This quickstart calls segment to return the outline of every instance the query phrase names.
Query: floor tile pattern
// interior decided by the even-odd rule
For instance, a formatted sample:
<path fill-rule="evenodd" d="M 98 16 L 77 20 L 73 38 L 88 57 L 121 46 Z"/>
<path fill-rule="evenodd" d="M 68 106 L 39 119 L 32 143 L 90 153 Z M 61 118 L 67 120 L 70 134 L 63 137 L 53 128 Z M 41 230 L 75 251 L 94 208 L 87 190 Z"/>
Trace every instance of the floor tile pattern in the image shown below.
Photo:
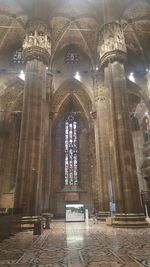
<path fill-rule="evenodd" d="M 18 234 L 0 243 L 0 266 L 5 267 L 140 267 L 138 266 L 146 267 L 150 267 L 150 228 L 144 229 L 114 229 L 105 225 L 105 223 L 99 222 L 95 225 L 90 219 L 88 223 L 66 223 L 62 221 L 53 221 L 50 230 L 46 230 L 39 236 L 34 236 L 32 231 L 24 232 Z"/>

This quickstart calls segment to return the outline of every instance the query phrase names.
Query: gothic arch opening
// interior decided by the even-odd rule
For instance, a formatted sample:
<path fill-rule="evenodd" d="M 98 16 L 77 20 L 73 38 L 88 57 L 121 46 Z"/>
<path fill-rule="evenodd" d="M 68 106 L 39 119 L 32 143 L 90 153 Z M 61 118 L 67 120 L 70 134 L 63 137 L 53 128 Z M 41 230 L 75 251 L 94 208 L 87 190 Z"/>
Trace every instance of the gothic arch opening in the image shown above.
<path fill-rule="evenodd" d="M 66 194 L 65 175 L 65 123 L 69 116 L 73 117 L 77 124 L 77 148 L 78 146 L 77 155 L 77 162 L 78 168 L 77 172 L 78 178 L 78 182 L 75 187 L 75 185 L 67 187 L 67 191 L 74 192 L 78 192 L 79 196 L 78 203 L 82 203 L 89 209 L 91 209 L 92 201 L 92 165 L 93 157 L 91 157 L 94 138 L 94 133 L 90 127 L 90 124 L 87 116 L 91 114 L 86 114 L 85 107 L 80 98 L 75 94 L 70 93 L 67 97 L 63 99 L 58 111 L 55 115 L 55 120 L 53 125 L 52 138 L 52 187 L 51 185 L 52 191 L 51 199 L 52 209 L 56 217 L 64 217 L 65 209 L 65 198 Z M 78 88 L 81 94 L 83 88 Z"/>

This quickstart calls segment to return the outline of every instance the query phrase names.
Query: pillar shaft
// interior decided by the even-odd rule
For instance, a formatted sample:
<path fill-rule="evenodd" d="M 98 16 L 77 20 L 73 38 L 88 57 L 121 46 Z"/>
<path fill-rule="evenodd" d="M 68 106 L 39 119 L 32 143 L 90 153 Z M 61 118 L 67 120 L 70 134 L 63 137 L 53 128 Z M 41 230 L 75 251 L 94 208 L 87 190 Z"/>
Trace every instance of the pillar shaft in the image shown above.
<path fill-rule="evenodd" d="M 50 209 L 51 191 L 51 177 L 52 157 L 52 115 L 49 111 L 50 105 L 51 107 L 52 97 L 51 93 L 52 85 L 52 77 L 51 75 L 47 75 L 47 102 L 45 108 L 45 118 L 46 120 L 44 130 L 44 142 L 43 157 L 44 161 L 43 168 L 43 184 L 42 188 L 43 202 L 43 209 L 45 212 L 49 210 Z"/>
<path fill-rule="evenodd" d="M 104 69 L 105 85 L 107 86 L 109 94 L 108 93 L 109 103 L 108 107 L 109 113 L 109 141 L 110 153 L 111 169 L 114 193 L 114 200 L 116 208 L 116 215 L 114 224 L 123 226 L 127 224 L 131 226 L 134 225 L 133 221 L 140 225 L 145 225 L 144 217 L 141 218 L 143 211 L 141 206 L 138 183 L 135 159 L 129 115 L 126 82 L 124 65 L 126 58 L 126 49 L 124 37 L 121 27 L 118 22 L 111 22 L 104 26 L 101 32 L 100 45 L 100 53 L 101 63 Z M 120 217 L 116 217 L 118 213 Z"/>
<path fill-rule="evenodd" d="M 148 98 L 150 101 L 150 70 L 149 72 L 146 76 L 147 82 L 147 92 Z"/>
<path fill-rule="evenodd" d="M 101 186 L 101 180 L 99 181 L 100 174 L 100 170 L 99 165 L 98 166 L 100 156 L 99 145 L 99 134 L 97 120 L 97 115 L 96 111 L 92 113 L 92 116 L 94 120 L 95 137 L 96 159 L 96 169 L 95 176 L 93 182 L 93 204 L 95 209 L 100 210 L 100 209 L 102 206 L 102 201 Z"/>
<path fill-rule="evenodd" d="M 127 94 L 124 69 L 124 66 L 118 62 L 114 62 L 109 64 L 108 69 L 105 69 L 105 74 L 111 81 L 111 90 L 110 94 L 111 102 L 111 114 L 113 131 L 111 133 L 112 142 L 110 145 L 111 157 L 111 161 L 113 161 L 115 182 L 115 199 L 116 207 L 118 212 L 129 213 L 136 213 L 141 211 L 138 183 L 135 160 L 133 144 L 132 139 L 131 128 L 129 118 L 129 114 L 127 98 Z"/>
<path fill-rule="evenodd" d="M 95 91 L 95 102 L 96 114 L 97 114 L 95 118 L 95 131 L 96 153 L 96 186 L 98 193 L 99 209 L 100 213 L 107 216 L 109 209 L 109 202 L 111 201 L 109 191 L 109 180 L 111 179 L 110 172 L 109 163 L 108 142 L 108 138 L 107 134 L 108 130 L 108 126 L 107 121 L 108 123 L 107 114 L 107 106 L 106 91 L 102 83 L 98 82 L 96 82 Z"/>
<path fill-rule="evenodd" d="M 31 22 L 28 26 L 25 40 L 23 45 L 24 51 L 24 56 L 26 61 L 25 82 L 24 90 L 23 113 L 22 118 L 18 161 L 15 200 L 14 206 L 23 210 L 24 215 L 33 215 L 38 214 L 41 210 L 43 205 L 42 201 L 42 197 L 43 159 L 44 136 L 45 122 L 45 116 L 46 90 L 46 64 L 49 57 L 49 43 L 46 25 L 40 22 Z"/>

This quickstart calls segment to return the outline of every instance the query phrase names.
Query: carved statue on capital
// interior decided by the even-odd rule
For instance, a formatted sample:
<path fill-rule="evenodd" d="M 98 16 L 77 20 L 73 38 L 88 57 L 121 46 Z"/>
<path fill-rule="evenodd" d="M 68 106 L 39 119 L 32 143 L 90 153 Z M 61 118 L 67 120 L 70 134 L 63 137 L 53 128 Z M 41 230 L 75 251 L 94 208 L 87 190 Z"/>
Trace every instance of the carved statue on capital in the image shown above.
<path fill-rule="evenodd" d="M 125 60 L 127 51 L 125 41 L 124 34 L 121 25 L 117 22 L 110 22 L 112 23 L 105 24 L 100 32 L 99 38 L 98 51 L 100 58 L 102 64 L 113 61 L 118 58 L 120 60 Z"/>
<path fill-rule="evenodd" d="M 50 32 L 47 25 L 43 22 L 39 21 L 30 21 L 27 25 L 26 35 L 24 41 L 23 46 L 23 50 L 24 56 L 26 61 L 36 57 L 39 59 L 46 61 L 45 63 L 47 64 L 49 59 L 51 55 L 51 43 Z"/>

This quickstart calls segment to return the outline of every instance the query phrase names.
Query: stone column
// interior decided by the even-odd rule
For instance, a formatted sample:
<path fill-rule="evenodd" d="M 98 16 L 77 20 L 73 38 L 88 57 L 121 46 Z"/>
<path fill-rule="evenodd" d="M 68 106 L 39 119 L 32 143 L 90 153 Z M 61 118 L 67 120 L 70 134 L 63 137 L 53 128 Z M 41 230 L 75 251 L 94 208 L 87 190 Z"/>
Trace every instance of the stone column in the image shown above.
<path fill-rule="evenodd" d="M 121 26 L 118 22 L 111 22 L 104 25 L 100 33 L 99 54 L 100 52 L 101 65 L 104 69 L 105 85 L 108 89 L 108 93 L 109 129 L 109 141 L 110 157 L 112 178 L 114 193 L 114 203 L 116 211 L 113 223 L 114 226 L 123 227 L 147 226 L 141 205 L 137 175 L 131 129 L 129 117 L 128 103 L 125 70 L 125 63 L 127 56 L 124 35 Z"/>
<path fill-rule="evenodd" d="M 50 43 L 50 39 L 47 26 L 43 21 L 30 21 L 27 26 L 26 36 L 23 45 L 24 57 L 26 62 L 25 81 L 24 90 L 23 109 L 19 149 L 19 156 L 17 169 L 16 186 L 14 207 L 23 210 L 23 214 L 28 215 L 37 215 L 41 210 L 43 205 L 42 200 L 42 180 L 43 176 L 42 172 L 43 156 L 44 137 L 45 119 L 46 87 L 46 65 L 48 65 L 51 51 Z"/>
<path fill-rule="evenodd" d="M 14 187 L 15 183 L 16 173 L 17 155 L 18 151 L 19 136 L 20 132 L 21 113 L 19 112 L 11 112 L 13 113 L 7 111 L 7 116 L 3 118 L 5 119 L 0 121 L 0 194 L 3 194 L 10 193 Z"/>
<path fill-rule="evenodd" d="M 49 211 L 50 209 L 50 205 L 51 185 L 51 176 L 52 156 L 52 132 L 51 134 L 52 128 L 52 121 L 53 117 L 51 112 L 49 110 L 51 106 L 52 100 L 52 82 L 53 78 L 51 74 L 47 74 L 47 93 L 45 111 L 45 116 L 46 120 L 45 127 L 45 134 L 44 143 L 43 156 L 44 160 L 43 169 L 43 184 L 42 188 L 43 192 L 43 210 L 45 211 Z"/>
<path fill-rule="evenodd" d="M 96 168 L 95 177 L 93 177 L 92 185 L 93 195 L 93 205 L 96 210 L 100 210 L 101 204 L 101 197 L 100 199 L 101 194 L 100 191 L 101 193 L 101 188 L 100 186 L 98 176 L 99 178 L 99 168 L 97 168 L 97 160 L 99 157 L 99 151 L 100 150 L 96 149 L 96 161 L 95 159 L 96 163 Z M 95 148 L 98 148 L 99 147 L 98 136 L 98 130 L 97 119 L 97 115 L 96 111 L 93 111 L 92 114 L 91 114 L 94 121 L 94 125 L 95 141 Z"/>
<path fill-rule="evenodd" d="M 148 90 L 147 91 L 148 99 L 150 99 L 150 69 L 147 75 L 146 74 L 147 84 L 147 88 Z"/>
<path fill-rule="evenodd" d="M 111 184 L 111 178 L 109 156 L 108 138 L 108 134 L 107 101 L 107 92 L 102 81 L 96 77 L 95 86 L 95 104 L 96 114 L 94 122 L 95 124 L 95 132 L 96 154 L 96 188 L 97 193 L 96 195 L 95 193 L 95 198 L 97 194 L 97 198 L 100 219 L 106 219 L 107 216 L 110 215 L 109 208 L 109 204 L 112 200 L 112 196 L 109 191 L 109 188 Z"/>

